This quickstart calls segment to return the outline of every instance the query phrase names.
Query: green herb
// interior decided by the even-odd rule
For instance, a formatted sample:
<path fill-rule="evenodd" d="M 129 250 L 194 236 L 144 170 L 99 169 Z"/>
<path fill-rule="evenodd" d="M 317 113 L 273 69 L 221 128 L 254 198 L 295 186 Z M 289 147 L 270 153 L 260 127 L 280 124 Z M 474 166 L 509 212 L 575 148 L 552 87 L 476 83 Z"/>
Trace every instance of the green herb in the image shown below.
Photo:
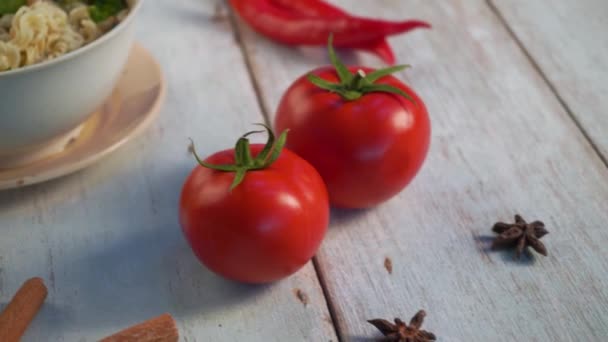
<path fill-rule="evenodd" d="M 0 15 L 9 14 L 13 14 L 17 12 L 19 8 L 26 5 L 26 0 L 0 0 Z"/>
<path fill-rule="evenodd" d="M 64 10 L 68 11 L 74 8 L 79 5 L 86 4 L 90 3 L 89 2 L 84 0 L 60 0 L 56 1 L 59 6 L 61 6 Z"/>
<path fill-rule="evenodd" d="M 127 8 L 127 5 L 124 0 L 95 0 L 93 1 L 87 1 L 91 4 L 89 7 L 89 12 L 91 17 L 93 21 L 97 22 L 102 22 L 111 17 L 115 16 L 123 10 Z"/>

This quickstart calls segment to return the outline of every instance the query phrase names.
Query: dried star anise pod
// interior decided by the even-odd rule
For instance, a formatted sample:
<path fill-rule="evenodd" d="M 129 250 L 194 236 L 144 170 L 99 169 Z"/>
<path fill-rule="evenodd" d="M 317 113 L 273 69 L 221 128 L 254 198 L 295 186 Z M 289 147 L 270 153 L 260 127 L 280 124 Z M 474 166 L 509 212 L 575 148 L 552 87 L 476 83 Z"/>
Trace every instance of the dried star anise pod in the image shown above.
<path fill-rule="evenodd" d="M 369 320 L 368 322 L 376 327 L 385 336 L 381 341 L 406 342 L 422 342 L 435 341 L 436 337 L 434 334 L 420 329 L 426 315 L 425 311 L 421 310 L 411 319 L 409 326 L 399 318 L 394 319 L 395 324 L 383 319 L 377 319 Z"/>
<path fill-rule="evenodd" d="M 493 249 L 503 247 L 507 247 L 516 246 L 514 259 L 519 259 L 524 249 L 529 246 L 542 255 L 546 256 L 548 255 L 546 247 L 539 239 L 548 234 L 543 222 L 539 221 L 528 223 L 519 215 L 515 215 L 515 223 L 511 224 L 500 222 L 496 223 L 493 228 L 493 231 L 500 234 L 493 242 L 492 247 Z"/>

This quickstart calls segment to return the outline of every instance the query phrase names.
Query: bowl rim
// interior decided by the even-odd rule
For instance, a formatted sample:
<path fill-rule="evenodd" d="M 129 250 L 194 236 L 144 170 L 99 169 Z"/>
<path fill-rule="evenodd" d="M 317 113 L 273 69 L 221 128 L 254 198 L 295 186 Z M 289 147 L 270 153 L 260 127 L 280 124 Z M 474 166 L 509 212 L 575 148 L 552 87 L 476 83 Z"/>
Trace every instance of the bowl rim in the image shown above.
<path fill-rule="evenodd" d="M 133 21 L 136 14 L 142 7 L 144 0 L 137 0 L 135 6 L 129 10 L 129 13 L 126 18 L 111 30 L 92 42 L 57 58 L 11 70 L 0 72 L 0 79 L 7 76 L 12 76 L 32 72 L 49 67 L 53 65 L 61 63 L 77 57 L 85 52 L 93 49 L 116 36 L 132 21 Z"/>

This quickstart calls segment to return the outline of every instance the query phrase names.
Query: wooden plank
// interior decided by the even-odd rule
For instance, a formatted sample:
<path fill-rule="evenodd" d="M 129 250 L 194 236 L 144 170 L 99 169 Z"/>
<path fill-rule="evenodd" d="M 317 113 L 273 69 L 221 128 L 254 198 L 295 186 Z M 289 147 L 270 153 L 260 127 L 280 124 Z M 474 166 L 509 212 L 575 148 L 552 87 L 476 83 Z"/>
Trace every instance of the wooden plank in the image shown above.
<path fill-rule="evenodd" d="M 372 318 L 410 317 L 421 307 L 428 311 L 425 328 L 436 333 L 442 341 L 597 341 L 608 334 L 608 263 L 602 248 L 608 241 L 608 231 L 603 227 L 608 219 L 608 171 L 556 98 L 489 7 L 481 0 L 454 1 L 398 0 L 367 1 L 341 0 L 336 3 L 357 13 L 386 18 L 424 18 L 434 24 L 434 31 L 419 32 L 391 39 L 401 61 L 415 67 L 398 75 L 417 89 L 428 105 L 433 124 L 433 142 L 427 163 L 413 184 L 397 198 L 375 209 L 361 212 L 334 211 L 330 232 L 317 259 L 319 269 L 335 313 L 339 334 L 344 341 L 365 341 L 378 334 L 365 320 Z M 284 90 L 296 77 L 313 68 L 328 63 L 323 49 L 308 48 L 297 50 L 279 46 L 252 32 L 241 22 L 242 36 L 268 112 L 272 114 Z M 510 220 L 516 212 L 529 218 L 545 220 L 550 233 L 544 240 L 550 251 L 549 258 L 535 257 L 515 264 L 510 253 L 493 253 L 488 249 L 492 236 L 491 227 L 496 220 Z M 351 61 L 376 66 L 381 64 L 374 58 L 356 54 L 348 56 Z M 386 257 L 392 259 L 393 271 L 390 275 L 383 264 Z"/>
<path fill-rule="evenodd" d="M 25 341 L 92 341 L 167 311 L 175 316 L 184 341 L 285 341 L 289 340 L 336 341 L 326 304 L 313 267 L 309 264 L 296 275 L 275 285 L 255 287 L 235 284 L 215 276 L 201 266 L 188 248 L 178 225 L 177 204 L 182 183 L 195 164 L 187 149 L 189 136 L 195 140 L 201 153 L 208 153 L 231 146 L 239 135 L 251 128 L 250 123 L 263 121 L 239 47 L 234 41 L 231 26 L 225 17 L 215 15 L 215 3 L 192 0 L 180 1 L 179 7 L 171 0 L 147 1 L 140 18 L 138 38 L 162 62 L 168 81 L 168 98 L 156 124 L 143 135 L 97 165 L 77 174 L 39 186 L 0 193 L 0 307 L 5 305 L 24 279 L 42 275 L 49 287 L 49 296 L 43 309 L 28 331 Z M 294 294 L 294 289 L 300 289 L 308 295 L 308 305 L 304 306 Z"/>
<path fill-rule="evenodd" d="M 574 116 L 605 158 L 608 159 L 608 116 L 605 111 L 608 106 L 608 45 L 605 34 L 608 30 L 608 2 L 603 0 L 569 1 L 565 0 L 553 1 L 549 7 L 543 0 L 513 0 L 509 1 L 490 1 L 525 48 Z"/>

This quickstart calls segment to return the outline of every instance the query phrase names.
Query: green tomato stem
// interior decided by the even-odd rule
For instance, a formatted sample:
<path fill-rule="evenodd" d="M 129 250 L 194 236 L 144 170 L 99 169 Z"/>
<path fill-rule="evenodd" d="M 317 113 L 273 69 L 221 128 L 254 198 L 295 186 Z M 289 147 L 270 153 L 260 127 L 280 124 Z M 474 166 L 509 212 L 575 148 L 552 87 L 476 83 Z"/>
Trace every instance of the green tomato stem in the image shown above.
<path fill-rule="evenodd" d="M 250 143 L 248 137 L 253 134 L 264 132 L 265 131 L 252 131 L 245 134 L 238 140 L 235 146 L 235 163 L 231 164 L 219 165 L 208 163 L 202 160 L 197 153 L 192 140 L 192 152 L 199 164 L 204 167 L 215 170 L 225 172 L 231 172 L 235 173 L 235 177 L 230 187 L 231 191 L 241 184 L 245 177 L 247 172 L 250 171 L 266 169 L 278 159 L 286 143 L 288 131 L 283 131 L 277 140 L 271 128 L 264 124 L 257 124 L 263 127 L 268 134 L 268 139 L 262 151 L 254 158 L 251 152 Z"/>
<path fill-rule="evenodd" d="M 333 46 L 333 35 L 329 35 L 328 48 L 330 60 L 336 71 L 340 80 L 340 83 L 333 83 L 312 74 L 307 75 L 308 80 L 316 86 L 320 88 L 337 94 L 347 101 L 354 101 L 369 93 L 376 92 L 389 93 L 399 95 L 416 104 L 412 96 L 397 87 L 385 84 L 374 84 L 381 78 L 403 70 L 410 67 L 409 65 L 401 65 L 377 70 L 367 75 L 362 69 L 353 74 L 343 62 L 339 58 Z"/>

